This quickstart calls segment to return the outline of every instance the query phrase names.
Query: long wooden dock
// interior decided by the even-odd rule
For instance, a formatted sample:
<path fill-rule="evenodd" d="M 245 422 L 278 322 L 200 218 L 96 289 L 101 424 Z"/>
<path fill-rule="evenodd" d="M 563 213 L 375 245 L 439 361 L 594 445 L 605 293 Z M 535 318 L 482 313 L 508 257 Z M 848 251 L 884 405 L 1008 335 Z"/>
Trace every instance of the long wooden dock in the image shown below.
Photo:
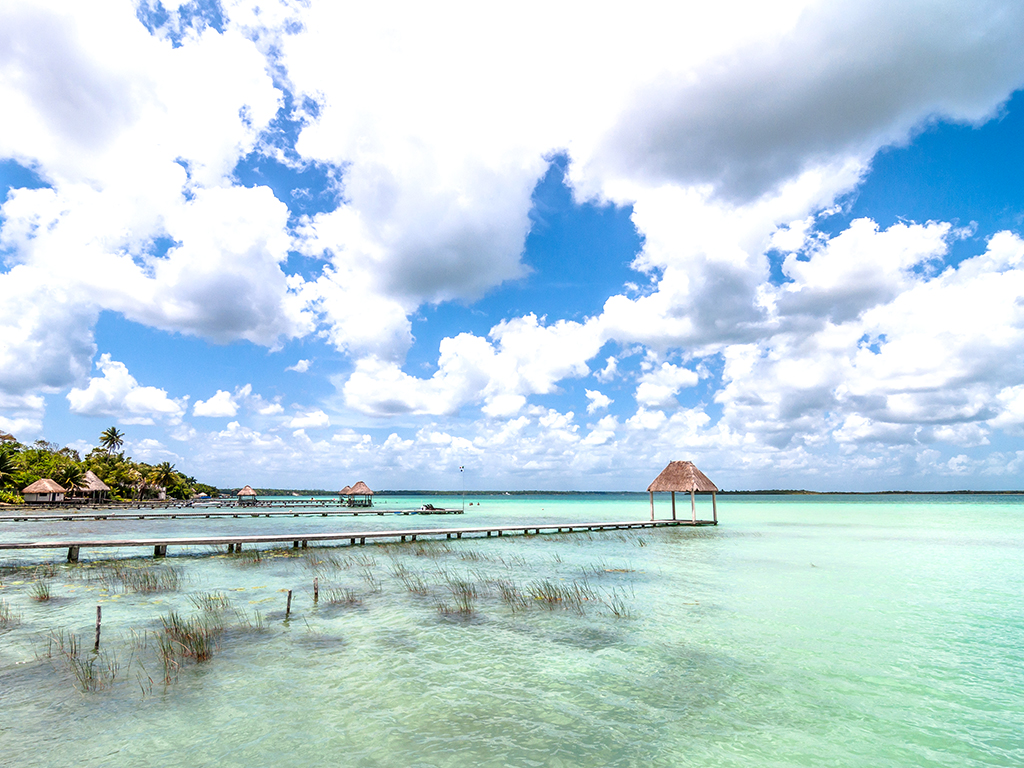
<path fill-rule="evenodd" d="M 674 520 L 668 519 L 618 522 L 566 523 L 533 523 L 512 525 L 451 528 L 433 528 L 323 533 L 306 532 L 287 534 L 158 538 L 10 542 L 0 542 L 0 550 L 66 549 L 68 562 L 78 562 L 81 550 L 99 548 L 153 548 L 154 557 L 165 557 L 169 547 L 212 546 L 228 546 L 228 552 L 241 551 L 242 545 L 281 544 L 291 542 L 293 548 L 306 548 L 309 542 L 348 542 L 350 546 L 363 545 L 369 540 L 395 540 L 403 542 L 437 538 L 460 539 L 464 536 L 487 537 L 509 535 L 537 535 L 548 533 L 634 529 L 686 526 L 712 526 L 718 523 L 704 520 Z"/>
<path fill-rule="evenodd" d="M 230 512 L 218 511 L 190 511 L 160 512 L 144 511 L 128 512 L 106 511 L 82 512 L 59 512 L 28 514 L 24 513 L 0 514 L 0 522 L 84 521 L 117 520 L 177 519 L 246 518 L 358 516 L 363 515 L 415 515 L 464 514 L 461 509 L 407 510 L 389 510 L 378 508 L 341 509 L 325 511 L 321 509 L 283 512 L 249 511 L 239 511 L 249 509 L 244 507 Z"/>

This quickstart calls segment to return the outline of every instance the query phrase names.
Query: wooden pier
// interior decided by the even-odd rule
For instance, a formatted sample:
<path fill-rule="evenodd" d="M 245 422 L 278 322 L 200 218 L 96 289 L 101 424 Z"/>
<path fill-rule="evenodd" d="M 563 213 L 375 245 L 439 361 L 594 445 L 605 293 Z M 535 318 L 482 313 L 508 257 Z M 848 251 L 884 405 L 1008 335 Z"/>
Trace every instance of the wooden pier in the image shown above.
<path fill-rule="evenodd" d="M 190 511 L 158 512 L 143 510 L 133 512 L 111 511 L 28 513 L 0 514 L 0 522 L 86 521 L 112 520 L 185 519 L 238 518 L 305 517 L 321 517 L 375 515 L 379 516 L 394 515 L 416 515 L 463 514 L 462 509 L 403 510 L 387 510 L 378 508 L 334 509 L 327 511 L 320 509 L 283 512 L 249 511 L 252 507 L 245 507 L 230 511 Z"/>
<path fill-rule="evenodd" d="M 80 540 L 17 542 L 0 542 L 0 550 L 67 549 L 67 562 L 78 562 L 81 550 L 100 548 L 152 548 L 155 557 L 165 557 L 169 547 L 212 546 L 227 546 L 227 552 L 240 552 L 243 545 L 291 544 L 295 549 L 308 547 L 309 542 L 348 542 L 350 546 L 363 545 L 369 540 L 416 541 L 420 539 L 460 539 L 466 536 L 481 538 L 508 535 L 539 535 L 543 533 L 554 533 L 590 531 L 625 530 L 665 527 L 714 526 L 716 522 L 703 520 L 645 520 L 643 521 L 575 523 L 534 523 L 513 525 L 449 528 L 322 533 L 309 532 L 286 534 L 125 539 L 121 540 Z"/>

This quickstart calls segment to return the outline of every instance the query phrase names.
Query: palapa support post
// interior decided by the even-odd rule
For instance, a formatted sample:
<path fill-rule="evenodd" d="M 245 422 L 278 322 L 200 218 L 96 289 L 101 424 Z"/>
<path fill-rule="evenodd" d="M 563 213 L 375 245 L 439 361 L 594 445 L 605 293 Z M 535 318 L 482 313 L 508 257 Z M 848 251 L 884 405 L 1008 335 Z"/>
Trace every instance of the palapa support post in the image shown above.
<path fill-rule="evenodd" d="M 695 489 L 691 489 L 691 500 L 692 518 L 692 522 L 696 525 L 697 521 L 695 503 Z"/>
<path fill-rule="evenodd" d="M 672 519 L 675 520 L 677 519 L 676 514 L 676 504 L 675 491 L 671 491 L 672 509 Z"/>
<path fill-rule="evenodd" d="M 655 518 L 654 501 L 653 491 L 651 491 L 650 494 L 651 517 L 652 522 Z"/>
<path fill-rule="evenodd" d="M 291 608 L 292 598 L 292 590 L 288 590 L 287 596 L 286 613 L 285 619 L 287 620 L 289 617 Z"/>
<path fill-rule="evenodd" d="M 79 560 L 79 546 L 71 546 L 68 550 L 67 561 L 70 563 L 77 563 Z"/>
<path fill-rule="evenodd" d="M 713 521 L 714 525 L 717 525 L 717 516 L 716 493 L 712 492 L 713 516 Z"/>
<path fill-rule="evenodd" d="M 101 626 L 101 607 L 97 605 L 96 613 L 95 640 L 94 651 L 98 652 L 100 644 Z"/>

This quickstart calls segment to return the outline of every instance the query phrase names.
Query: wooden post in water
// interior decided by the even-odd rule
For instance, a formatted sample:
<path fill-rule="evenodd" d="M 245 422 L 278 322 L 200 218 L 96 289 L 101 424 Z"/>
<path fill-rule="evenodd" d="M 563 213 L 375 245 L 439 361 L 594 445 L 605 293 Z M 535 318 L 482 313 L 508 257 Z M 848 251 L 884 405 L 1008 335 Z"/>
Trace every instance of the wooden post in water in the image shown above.
<path fill-rule="evenodd" d="M 318 584 L 318 578 L 314 578 L 313 587 L 314 603 L 318 603 L 318 595 L 319 591 Z"/>
<path fill-rule="evenodd" d="M 285 619 L 287 620 L 289 617 L 291 608 L 292 598 L 292 590 L 288 590 L 287 598 L 286 613 Z"/>
<path fill-rule="evenodd" d="M 695 525 L 697 521 L 695 505 L 695 490 L 691 488 L 691 498 L 692 520 Z"/>
<path fill-rule="evenodd" d="M 713 516 L 713 521 L 716 526 L 717 524 L 717 515 L 716 496 L 715 492 L 712 492 Z"/>
<path fill-rule="evenodd" d="M 651 517 L 652 522 L 655 518 L 654 505 L 653 491 L 651 491 L 650 494 Z"/>
<path fill-rule="evenodd" d="M 68 550 L 67 561 L 70 563 L 77 563 L 79 560 L 79 546 L 71 546 Z"/>
<path fill-rule="evenodd" d="M 101 607 L 97 606 L 96 616 L 95 639 L 94 651 L 98 652 L 100 644 L 101 626 Z"/>
<path fill-rule="evenodd" d="M 672 519 L 676 521 L 676 504 L 675 491 L 671 491 L 672 507 Z"/>

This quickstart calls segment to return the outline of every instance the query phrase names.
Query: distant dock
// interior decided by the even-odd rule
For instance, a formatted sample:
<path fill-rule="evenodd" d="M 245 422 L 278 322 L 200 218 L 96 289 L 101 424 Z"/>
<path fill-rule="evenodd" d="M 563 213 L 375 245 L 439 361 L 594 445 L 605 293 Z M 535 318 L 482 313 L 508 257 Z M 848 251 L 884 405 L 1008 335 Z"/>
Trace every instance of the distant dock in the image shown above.
<path fill-rule="evenodd" d="M 534 535 L 591 531 L 628 530 L 668 527 L 715 526 L 716 522 L 705 520 L 644 520 L 642 521 L 575 523 L 534 523 L 500 526 L 486 526 L 474 527 L 322 533 L 303 533 L 259 535 L 146 538 L 111 540 L 79 540 L 16 542 L 0 542 L 0 550 L 12 551 L 46 549 L 67 550 L 67 562 L 78 562 L 82 549 L 115 548 L 151 548 L 155 557 L 166 557 L 169 547 L 214 546 L 226 546 L 229 553 L 241 551 L 243 545 L 255 546 L 291 543 L 293 549 L 306 548 L 310 542 L 348 542 L 349 546 L 364 545 L 368 541 L 414 542 L 420 539 L 460 539 L 465 536 L 479 538 L 509 535 Z"/>
<path fill-rule="evenodd" d="M 191 519 L 236 518 L 314 517 L 374 515 L 418 515 L 463 514 L 462 509 L 445 509 L 415 510 L 409 509 L 391 510 L 364 507 L 360 508 L 329 508 L 307 509 L 284 512 L 252 511 L 255 507 L 232 504 L 233 511 L 209 511 L 214 508 L 189 511 L 155 511 L 148 509 L 133 511 L 74 511 L 64 510 L 41 513 L 35 510 L 11 513 L 5 510 L 0 514 L 0 522 L 86 521 L 115 520 Z"/>

